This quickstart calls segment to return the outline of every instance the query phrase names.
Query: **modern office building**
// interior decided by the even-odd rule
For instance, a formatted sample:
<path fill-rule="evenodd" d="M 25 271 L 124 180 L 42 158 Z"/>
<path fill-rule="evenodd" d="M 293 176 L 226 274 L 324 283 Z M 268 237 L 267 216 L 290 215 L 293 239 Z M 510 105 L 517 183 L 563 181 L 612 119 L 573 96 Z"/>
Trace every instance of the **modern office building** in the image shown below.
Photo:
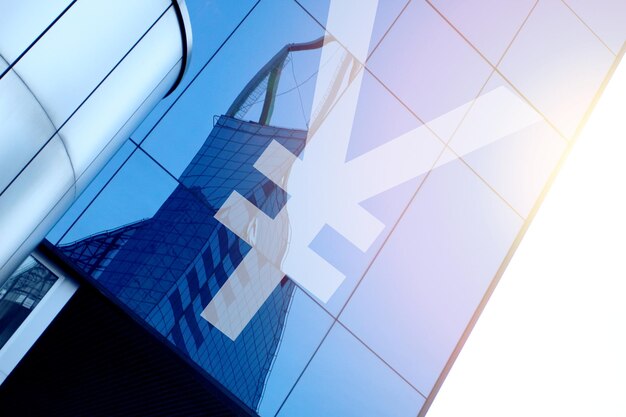
<path fill-rule="evenodd" d="M 43 6 L 31 0 L 0 7 L 0 144 L 0 184 L 0 403 L 7 415 L 99 415 L 424 416 L 489 297 L 618 60 L 626 32 L 608 16 L 626 16 L 626 6 L 551 0 L 509 2 L 363 1 L 359 6 L 336 0 L 155 1 L 119 2 L 57 1 Z M 223 332 L 234 322 L 242 332 Z M 228 206 L 238 194 L 240 206 Z M 216 316 L 203 315 L 209 305 Z"/>

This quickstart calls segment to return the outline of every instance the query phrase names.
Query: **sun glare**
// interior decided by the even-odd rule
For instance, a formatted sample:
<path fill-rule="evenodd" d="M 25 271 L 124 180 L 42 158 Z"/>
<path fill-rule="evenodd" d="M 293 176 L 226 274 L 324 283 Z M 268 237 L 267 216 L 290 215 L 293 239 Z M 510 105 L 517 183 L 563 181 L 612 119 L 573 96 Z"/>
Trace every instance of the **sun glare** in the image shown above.
<path fill-rule="evenodd" d="M 626 63 L 622 62 L 616 69 L 585 126 L 564 163 L 543 203 L 428 413 L 428 417 L 473 416 L 489 417 L 494 416 L 623 416 L 626 411 L 626 326 L 626 205 Z"/>

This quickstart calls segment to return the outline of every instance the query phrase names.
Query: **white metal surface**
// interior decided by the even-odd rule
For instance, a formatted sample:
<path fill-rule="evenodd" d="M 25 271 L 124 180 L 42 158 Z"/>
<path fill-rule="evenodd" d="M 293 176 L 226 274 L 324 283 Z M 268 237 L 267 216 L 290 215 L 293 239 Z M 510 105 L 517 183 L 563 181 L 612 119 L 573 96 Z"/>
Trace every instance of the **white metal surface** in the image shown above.
<path fill-rule="evenodd" d="M 0 74 L 4 74 L 0 81 L 0 228 L 4 238 L 0 242 L 0 279 L 9 275 L 34 248 L 73 201 L 155 105 L 172 87 L 186 67 L 191 42 L 189 22 L 184 1 L 152 0 L 92 2 L 88 1 L 55 1 L 33 4 L 36 0 L 27 0 L 20 2 L 0 1 Z M 56 18 L 71 5 L 61 17 Z"/>

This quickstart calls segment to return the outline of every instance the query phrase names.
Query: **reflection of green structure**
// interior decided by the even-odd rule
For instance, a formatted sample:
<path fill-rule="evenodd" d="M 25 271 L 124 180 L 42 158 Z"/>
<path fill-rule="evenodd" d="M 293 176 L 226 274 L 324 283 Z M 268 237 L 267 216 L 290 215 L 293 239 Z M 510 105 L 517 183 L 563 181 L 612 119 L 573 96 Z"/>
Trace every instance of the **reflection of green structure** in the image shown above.
<path fill-rule="evenodd" d="M 21 265 L 21 267 L 4 282 L 0 288 L 0 348 L 4 345 L 52 286 L 57 279 L 57 277 L 53 275 L 43 266 L 38 262 L 30 258 Z"/>
<path fill-rule="evenodd" d="M 258 102 L 261 95 L 265 92 L 259 123 L 264 125 L 269 124 L 273 112 L 276 96 L 281 74 L 284 66 L 291 52 L 303 51 L 317 49 L 321 48 L 330 38 L 321 37 L 313 41 L 304 43 L 286 45 L 255 75 L 237 97 L 228 110 L 227 115 L 233 117 L 241 117 L 249 108 L 253 104 Z"/>
<path fill-rule="evenodd" d="M 289 44 L 284 47 L 267 62 L 264 66 L 248 83 L 228 109 L 226 115 L 233 118 L 242 119 L 254 104 L 263 103 L 258 122 L 263 125 L 269 125 L 273 113 L 277 95 L 277 91 L 283 69 L 287 63 L 291 53 L 319 49 L 336 40 L 328 34 L 310 42 Z M 347 77 L 352 80 L 361 67 L 357 60 L 351 55 L 345 52 L 336 69 L 332 82 L 329 86 L 325 96 L 314 113 L 313 117 L 308 126 L 308 137 L 312 136 L 328 113 L 339 93 L 342 84 Z M 293 89 L 298 89 L 300 85 L 296 85 Z M 320 63 L 321 67 L 327 63 Z"/>

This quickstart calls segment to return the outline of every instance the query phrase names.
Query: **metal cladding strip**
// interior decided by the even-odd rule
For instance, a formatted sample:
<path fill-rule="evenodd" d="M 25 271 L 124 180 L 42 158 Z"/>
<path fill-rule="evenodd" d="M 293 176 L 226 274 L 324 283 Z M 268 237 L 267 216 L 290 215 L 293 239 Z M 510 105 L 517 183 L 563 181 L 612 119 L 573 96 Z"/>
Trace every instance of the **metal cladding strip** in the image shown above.
<path fill-rule="evenodd" d="M 184 0 L 172 0 L 172 7 L 175 12 L 181 34 L 182 50 L 182 59 L 180 69 L 176 79 L 164 97 L 168 95 L 175 89 L 182 79 L 190 61 L 192 40 L 191 25 L 187 8 Z M 55 128 L 55 135 L 60 135 L 59 132 L 75 114 L 104 82 L 111 75 L 130 53 L 144 38 L 167 12 L 170 8 L 166 8 L 156 20 L 141 37 L 96 86 L 91 92 L 79 105 L 60 126 L 56 125 L 41 102 L 32 91 L 28 85 L 18 73 L 13 70 L 35 98 L 38 102 Z M 53 26 L 77 1 L 74 0 L 46 29 L 43 33 L 39 35 L 19 57 L 5 69 L 4 69 L 0 78 L 5 76 L 26 54 Z M 54 136 L 53 134 L 40 148 L 33 156 L 20 173 L 31 163 Z M 20 174 L 19 173 L 0 192 L 0 198 L 17 178 Z"/>
<path fill-rule="evenodd" d="M 135 48 L 166 13 L 170 9 L 168 8 L 163 11 L 159 17 L 143 34 L 131 47 L 124 55 L 106 75 L 92 90 L 72 113 L 65 120 L 55 131 L 55 135 L 60 131 L 74 115 L 89 99 L 126 58 Z M 13 179 L 0 193 L 0 198 L 19 176 L 38 155 L 54 136 L 54 135 L 48 139 L 32 157 L 31 159 Z"/>
<path fill-rule="evenodd" d="M 18 63 L 39 41 L 74 5 L 78 0 L 73 0 L 40 34 L 39 34 L 19 56 L 5 69 L 4 69 L 0 75 L 1 80 L 8 72 L 12 70 L 14 66 L 18 64 Z"/>
<path fill-rule="evenodd" d="M 192 29 L 189 15 L 185 0 L 172 0 L 172 4 L 178 21 L 181 34 L 182 50 L 182 59 L 180 71 L 176 79 L 164 97 L 169 96 L 179 85 L 187 69 L 188 69 L 191 58 L 192 44 L 193 42 Z"/>

